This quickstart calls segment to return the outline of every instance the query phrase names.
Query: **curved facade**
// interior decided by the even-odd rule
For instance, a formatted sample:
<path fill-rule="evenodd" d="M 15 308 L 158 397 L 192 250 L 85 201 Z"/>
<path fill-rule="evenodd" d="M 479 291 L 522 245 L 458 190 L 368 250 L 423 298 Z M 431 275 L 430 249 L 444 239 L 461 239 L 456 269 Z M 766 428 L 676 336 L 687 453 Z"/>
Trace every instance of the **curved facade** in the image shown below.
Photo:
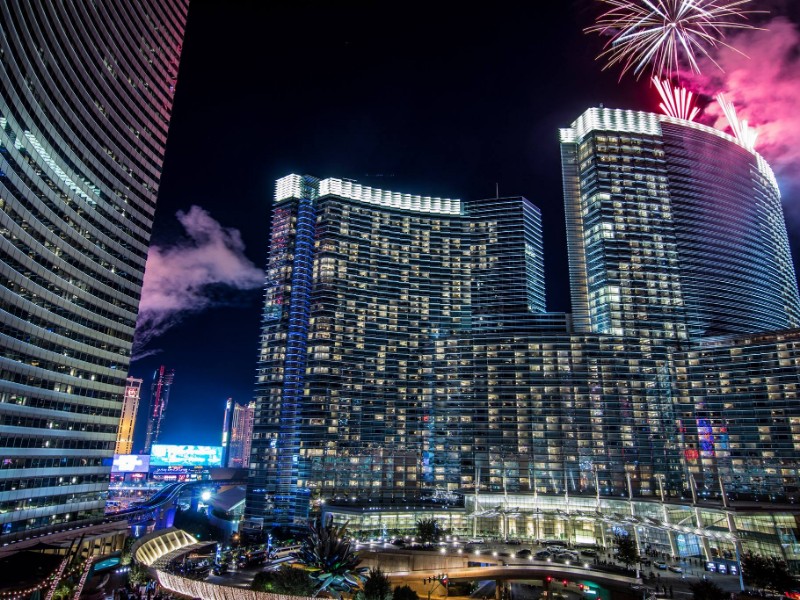
<path fill-rule="evenodd" d="M 770 171 L 760 163 L 761 157 L 716 131 L 691 127 L 677 121 L 664 121 L 661 127 L 680 269 L 681 286 L 686 306 L 690 337 L 751 333 L 796 327 L 800 322 L 800 300 L 783 215 L 779 191 Z"/>
<path fill-rule="evenodd" d="M 0 307 L 0 534 L 8 540 L 16 533 L 103 515 L 110 463 L 120 418 L 131 347 L 158 188 L 188 6 L 188 1 L 144 0 L 121 3 L 9 1 L 0 8 Z"/>
<path fill-rule="evenodd" d="M 672 340 L 682 340 L 721 335 L 752 333 L 797 327 L 800 322 L 800 302 L 777 185 L 770 169 L 761 157 L 722 132 L 695 123 L 649 113 L 591 108 L 570 127 L 561 131 L 573 310 L 580 330 Z"/>

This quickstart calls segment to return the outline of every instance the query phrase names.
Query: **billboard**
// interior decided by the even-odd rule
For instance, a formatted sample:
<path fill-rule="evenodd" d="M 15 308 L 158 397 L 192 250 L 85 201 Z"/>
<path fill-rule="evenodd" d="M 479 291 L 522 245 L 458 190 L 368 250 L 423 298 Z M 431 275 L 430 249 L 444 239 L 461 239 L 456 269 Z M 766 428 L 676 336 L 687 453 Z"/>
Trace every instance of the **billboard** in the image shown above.
<path fill-rule="evenodd" d="M 113 473 L 147 473 L 149 469 L 150 456 L 146 455 L 118 454 L 114 454 L 111 471 Z"/>
<path fill-rule="evenodd" d="M 151 446 L 150 467 L 179 466 L 192 467 L 196 466 L 207 467 L 220 467 L 222 462 L 222 446 L 167 445 L 163 444 L 155 444 Z"/>

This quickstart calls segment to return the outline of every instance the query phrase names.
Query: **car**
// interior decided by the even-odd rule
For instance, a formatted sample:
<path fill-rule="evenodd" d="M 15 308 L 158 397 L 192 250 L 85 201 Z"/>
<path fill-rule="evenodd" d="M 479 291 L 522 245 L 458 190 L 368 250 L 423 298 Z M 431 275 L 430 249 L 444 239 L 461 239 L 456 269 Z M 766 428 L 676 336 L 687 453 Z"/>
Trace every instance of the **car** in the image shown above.
<path fill-rule="evenodd" d="M 505 543 L 508 545 L 521 545 L 521 540 L 515 539 L 507 539 Z"/>
<path fill-rule="evenodd" d="M 551 557 L 553 553 L 549 550 L 544 549 L 546 550 L 541 550 L 536 552 L 535 554 L 535 558 L 540 559 L 547 559 Z"/>
<path fill-rule="evenodd" d="M 215 564 L 212 568 L 212 573 L 217 576 L 222 575 L 227 573 L 229 569 L 228 563 L 222 563 L 220 564 Z"/>
<path fill-rule="evenodd" d="M 575 552 L 569 551 L 562 551 L 556 554 L 556 558 L 561 560 L 576 561 L 580 558 Z"/>
<path fill-rule="evenodd" d="M 593 557 L 598 555 L 597 551 L 593 549 L 582 549 L 580 552 L 581 555 Z"/>
<path fill-rule="evenodd" d="M 661 570 L 665 570 L 668 568 L 666 563 L 664 562 L 656 562 L 654 566 L 658 569 Z"/>
<path fill-rule="evenodd" d="M 517 552 L 516 551 L 515 557 L 518 558 L 530 558 L 533 552 L 529 549 L 522 549 Z"/>
<path fill-rule="evenodd" d="M 678 573 L 683 573 L 683 569 L 679 566 L 674 565 L 670 565 L 668 568 L 671 572 Z"/>

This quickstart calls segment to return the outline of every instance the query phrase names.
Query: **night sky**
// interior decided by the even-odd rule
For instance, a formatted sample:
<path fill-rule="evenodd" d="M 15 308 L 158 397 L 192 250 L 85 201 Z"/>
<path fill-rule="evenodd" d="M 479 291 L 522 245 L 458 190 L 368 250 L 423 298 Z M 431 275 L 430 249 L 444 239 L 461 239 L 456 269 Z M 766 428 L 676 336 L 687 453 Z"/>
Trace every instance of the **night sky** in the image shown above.
<path fill-rule="evenodd" d="M 223 227 L 237 229 L 245 246 L 243 262 L 262 270 L 268 251 L 271 200 L 275 179 L 290 173 L 355 179 L 364 184 L 399 192 L 466 199 L 494 197 L 497 183 L 501 195 L 524 195 L 543 211 L 548 311 L 569 311 L 569 302 L 558 133 L 591 105 L 657 111 L 658 101 L 646 78 L 618 81 L 619 69 L 604 71 L 594 59 L 606 40 L 582 32 L 596 17 L 598 5 L 590 0 L 483 4 L 476 12 L 463 3 L 361 3 L 249 2 L 192 0 L 190 10 L 152 241 L 163 249 L 187 243 L 176 213 L 198 205 Z M 130 375 L 145 378 L 134 449 L 142 448 L 151 374 L 160 363 L 177 371 L 160 442 L 219 445 L 225 398 L 245 403 L 252 399 L 262 294 L 260 286 L 244 291 L 213 284 L 202 292 L 213 308 L 177 314 L 181 322 L 145 346 L 153 354 L 132 362 Z M 760 19 L 789 18 L 789 66 L 797 65 L 800 2 L 771 2 L 772 14 Z M 785 151 L 778 176 L 788 208 L 796 201 L 799 164 Z M 789 229 L 800 230 L 800 219 L 790 215 Z"/>

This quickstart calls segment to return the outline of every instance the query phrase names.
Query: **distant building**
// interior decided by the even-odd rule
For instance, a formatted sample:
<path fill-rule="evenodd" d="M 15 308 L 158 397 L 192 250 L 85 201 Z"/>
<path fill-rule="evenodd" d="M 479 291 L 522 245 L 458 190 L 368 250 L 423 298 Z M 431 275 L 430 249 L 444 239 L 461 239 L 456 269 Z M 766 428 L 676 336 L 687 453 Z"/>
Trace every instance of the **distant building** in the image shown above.
<path fill-rule="evenodd" d="M 229 449 L 227 466 L 233 468 L 248 468 L 250 456 L 253 430 L 255 407 L 255 402 L 251 402 L 246 405 L 234 404 L 231 422 L 231 427 Z"/>
<path fill-rule="evenodd" d="M 111 465 L 118 430 L 175 89 L 189 0 L 138 0 L 134 2 L 47 2 L 11 0 L 0 3 L 0 274 L 0 458 L 0 544 L 103 516 Z"/>
<path fill-rule="evenodd" d="M 134 433 L 140 398 L 141 386 L 144 380 L 131 377 L 128 377 L 125 392 L 115 450 L 115 454 L 131 454 L 133 446 Z"/>
<path fill-rule="evenodd" d="M 228 462 L 230 440 L 231 428 L 232 425 L 233 401 L 231 397 L 226 400 L 223 418 L 222 437 L 222 464 L 227 466 Z"/>
<path fill-rule="evenodd" d="M 143 452 L 149 455 L 152 445 L 158 443 L 160 433 L 167 407 L 172 384 L 173 384 L 175 372 L 174 369 L 167 370 L 162 364 L 154 373 L 150 393 L 150 401 L 148 413 L 148 419 L 146 436 Z"/>

